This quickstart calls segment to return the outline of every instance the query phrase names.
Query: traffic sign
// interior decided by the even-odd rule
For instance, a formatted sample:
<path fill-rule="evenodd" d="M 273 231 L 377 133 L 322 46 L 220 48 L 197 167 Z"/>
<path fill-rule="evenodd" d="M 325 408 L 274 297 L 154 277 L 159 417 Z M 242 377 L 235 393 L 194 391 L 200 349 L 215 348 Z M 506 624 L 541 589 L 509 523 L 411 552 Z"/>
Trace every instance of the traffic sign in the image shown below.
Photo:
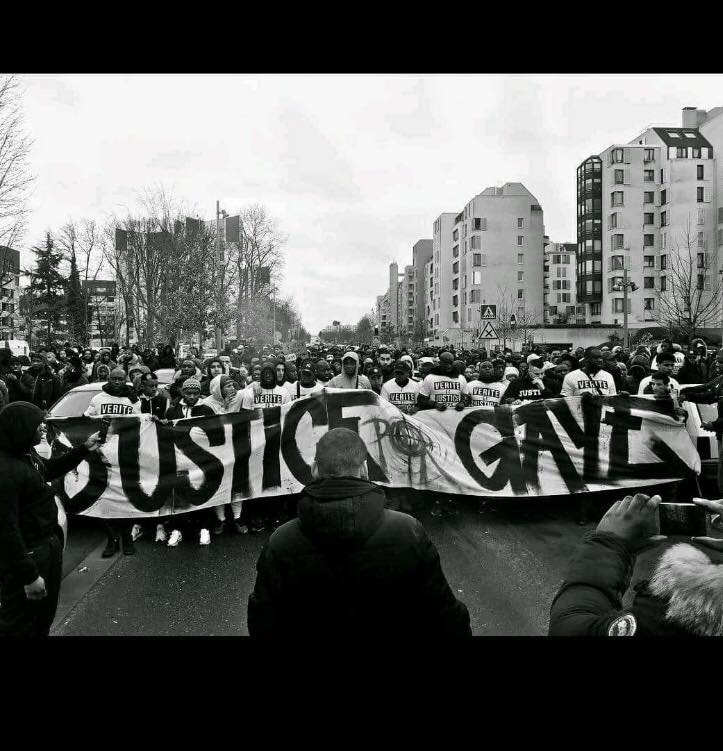
<path fill-rule="evenodd" d="M 497 339 L 499 338 L 497 333 L 489 321 L 485 323 L 479 336 L 480 339 Z"/>
<path fill-rule="evenodd" d="M 496 320 L 496 305 L 482 305 L 481 308 L 481 320 Z"/>

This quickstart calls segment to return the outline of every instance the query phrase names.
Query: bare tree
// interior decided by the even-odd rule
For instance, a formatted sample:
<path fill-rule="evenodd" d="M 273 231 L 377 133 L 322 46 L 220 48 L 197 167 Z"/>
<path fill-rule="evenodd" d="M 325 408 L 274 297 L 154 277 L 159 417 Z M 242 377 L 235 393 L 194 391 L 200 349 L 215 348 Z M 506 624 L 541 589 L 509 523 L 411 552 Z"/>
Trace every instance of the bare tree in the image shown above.
<path fill-rule="evenodd" d="M 701 328 L 719 324 L 721 317 L 721 280 L 715 261 L 716 251 L 709 253 L 705 238 L 701 246 L 691 230 L 691 220 L 689 215 L 686 227 L 674 241 L 667 255 L 667 267 L 661 279 L 665 278 L 666 290 L 661 289 L 656 300 L 657 306 L 652 312 L 653 319 L 673 337 L 690 341 Z"/>
<path fill-rule="evenodd" d="M 21 93 L 19 81 L 15 76 L 0 77 L 0 245 L 11 247 L 21 239 L 24 232 L 27 216 L 29 212 L 28 203 L 30 192 L 34 178 L 29 167 L 29 155 L 32 142 L 25 133 L 20 99 Z"/>

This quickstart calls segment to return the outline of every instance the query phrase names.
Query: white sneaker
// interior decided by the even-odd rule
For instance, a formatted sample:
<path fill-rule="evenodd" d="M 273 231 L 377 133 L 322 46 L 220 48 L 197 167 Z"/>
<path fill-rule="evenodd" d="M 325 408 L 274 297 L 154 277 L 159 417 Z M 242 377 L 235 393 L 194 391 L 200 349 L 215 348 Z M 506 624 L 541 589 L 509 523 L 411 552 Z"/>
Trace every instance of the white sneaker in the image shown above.
<path fill-rule="evenodd" d="M 177 546 L 181 542 L 183 538 L 180 530 L 174 529 L 171 534 L 170 538 L 168 542 L 168 546 Z"/>
<path fill-rule="evenodd" d="M 203 546 L 204 545 L 210 545 L 211 539 L 209 530 L 205 528 L 201 530 L 199 544 Z"/>
<path fill-rule="evenodd" d="M 158 524 L 156 528 L 156 532 L 155 543 L 165 543 L 167 540 L 167 533 L 163 524 Z"/>
<path fill-rule="evenodd" d="M 138 524 L 134 524 L 131 531 L 131 537 L 134 542 L 141 538 L 143 534 L 142 527 Z"/>

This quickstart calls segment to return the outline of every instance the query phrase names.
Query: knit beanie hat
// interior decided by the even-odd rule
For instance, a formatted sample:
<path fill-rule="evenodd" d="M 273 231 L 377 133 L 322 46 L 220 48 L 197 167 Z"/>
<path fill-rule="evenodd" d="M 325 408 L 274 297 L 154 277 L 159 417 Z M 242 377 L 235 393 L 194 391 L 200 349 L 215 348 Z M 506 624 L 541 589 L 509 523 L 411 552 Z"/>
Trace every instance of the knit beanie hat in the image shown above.
<path fill-rule="evenodd" d="M 191 389 L 201 390 L 201 384 L 199 380 L 194 377 L 190 377 L 185 379 L 182 386 L 181 390 L 184 391 Z"/>

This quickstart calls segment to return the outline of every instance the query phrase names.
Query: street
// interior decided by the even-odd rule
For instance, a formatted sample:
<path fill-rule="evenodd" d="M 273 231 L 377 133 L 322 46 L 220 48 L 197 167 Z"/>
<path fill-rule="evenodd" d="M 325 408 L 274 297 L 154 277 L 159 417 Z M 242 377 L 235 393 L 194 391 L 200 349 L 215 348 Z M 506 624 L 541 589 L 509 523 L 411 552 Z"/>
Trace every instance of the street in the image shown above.
<path fill-rule="evenodd" d="M 246 605 L 254 584 L 256 559 L 269 533 L 244 536 L 224 535 L 214 539 L 209 547 L 200 547 L 195 540 L 184 540 L 176 549 L 152 542 L 149 531 L 136 543 L 137 555 L 99 558 L 105 540 L 99 519 L 71 518 L 61 600 L 52 636 L 154 636 L 247 635 Z M 498 501 L 485 507 L 475 498 L 456 498 L 457 515 L 440 518 L 431 517 L 432 503 L 428 494 L 423 510 L 416 513 L 439 550 L 445 574 L 454 592 L 469 608 L 473 635 L 487 635 L 545 636 L 550 605 L 577 541 L 593 526 L 581 527 L 575 523 L 577 504 L 569 498 L 557 500 Z"/>

